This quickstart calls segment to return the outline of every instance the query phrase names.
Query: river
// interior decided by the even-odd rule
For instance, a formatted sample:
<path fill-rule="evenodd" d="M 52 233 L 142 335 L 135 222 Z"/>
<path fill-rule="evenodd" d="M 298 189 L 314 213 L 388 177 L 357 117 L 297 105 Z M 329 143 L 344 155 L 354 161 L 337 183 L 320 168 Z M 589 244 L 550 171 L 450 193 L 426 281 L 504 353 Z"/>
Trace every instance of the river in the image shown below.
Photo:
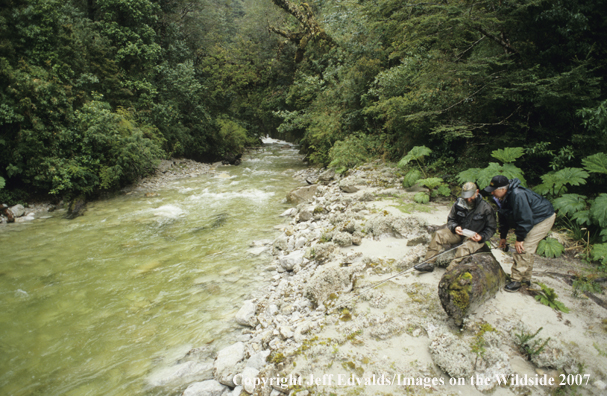
<path fill-rule="evenodd" d="M 295 149 L 285 149 L 281 143 L 274 143 L 246 156 L 241 166 L 219 167 L 216 173 L 171 181 L 152 198 L 138 192 L 89 203 L 84 215 L 72 220 L 65 219 L 61 210 L 28 222 L 0 227 L 0 354 L 0 395 L 177 395 L 184 387 L 151 387 L 146 380 L 152 372 L 170 364 L 193 347 L 206 346 L 216 350 L 234 342 L 241 333 L 233 318 L 244 300 L 260 289 L 269 276 L 264 269 L 268 264 L 268 256 L 254 256 L 249 251 L 251 240 L 274 239 L 278 232 L 273 227 L 282 221 L 278 215 L 290 206 L 285 203 L 286 192 L 300 184 L 291 177 L 294 170 L 303 169 L 304 165 Z"/>

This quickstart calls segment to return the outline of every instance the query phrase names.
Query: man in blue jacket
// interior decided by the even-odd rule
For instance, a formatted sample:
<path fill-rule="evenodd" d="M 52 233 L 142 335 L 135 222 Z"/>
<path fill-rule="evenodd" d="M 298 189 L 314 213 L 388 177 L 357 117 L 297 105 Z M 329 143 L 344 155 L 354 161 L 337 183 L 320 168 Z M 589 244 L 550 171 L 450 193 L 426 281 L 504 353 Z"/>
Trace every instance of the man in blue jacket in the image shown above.
<path fill-rule="evenodd" d="M 484 190 L 492 194 L 498 208 L 500 240 L 499 247 L 504 248 L 506 244 L 506 237 L 510 228 L 514 228 L 516 237 L 515 248 L 517 252 L 513 254 L 514 262 L 511 271 L 511 282 L 504 287 L 507 292 L 516 292 L 523 284 L 530 285 L 534 260 L 534 255 L 540 241 L 547 236 L 553 226 L 556 216 L 552 204 L 547 200 L 536 193 L 521 186 L 520 180 L 516 178 L 510 180 L 501 174 L 492 178 L 490 185 Z"/>

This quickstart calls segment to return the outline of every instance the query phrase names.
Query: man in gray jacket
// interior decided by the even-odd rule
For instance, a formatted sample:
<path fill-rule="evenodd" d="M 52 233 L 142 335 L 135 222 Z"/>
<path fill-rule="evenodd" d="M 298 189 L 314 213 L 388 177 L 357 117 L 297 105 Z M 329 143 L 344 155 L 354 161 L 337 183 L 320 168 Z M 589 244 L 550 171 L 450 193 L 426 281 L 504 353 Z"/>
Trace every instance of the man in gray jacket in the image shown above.
<path fill-rule="evenodd" d="M 534 254 L 540 241 L 547 236 L 553 226 L 556 216 L 552 204 L 547 200 L 536 193 L 521 186 L 520 180 L 516 178 L 509 180 L 504 175 L 499 175 L 492 178 L 490 185 L 483 190 L 492 194 L 498 207 L 500 240 L 499 247 L 504 248 L 506 244 L 506 238 L 510 228 L 514 228 L 516 237 L 515 250 L 517 251 L 513 255 L 514 263 L 511 270 L 511 282 L 504 287 L 507 292 L 516 292 L 523 284 L 530 285 L 534 260 Z"/>
<path fill-rule="evenodd" d="M 494 210 L 490 204 L 482 199 L 475 183 L 469 182 L 462 187 L 461 196 L 453 206 L 448 216 L 447 228 L 438 230 L 434 234 L 428 248 L 425 261 L 429 260 L 440 253 L 443 249 L 443 245 L 452 245 L 464 241 L 457 249 L 454 257 L 449 266 L 456 265 L 465 257 L 479 250 L 485 242 L 493 236 L 497 227 Z M 416 270 L 423 272 L 432 272 L 434 268 L 434 262 L 426 262 L 414 266 Z M 465 242 L 464 230 L 472 232 Z"/>

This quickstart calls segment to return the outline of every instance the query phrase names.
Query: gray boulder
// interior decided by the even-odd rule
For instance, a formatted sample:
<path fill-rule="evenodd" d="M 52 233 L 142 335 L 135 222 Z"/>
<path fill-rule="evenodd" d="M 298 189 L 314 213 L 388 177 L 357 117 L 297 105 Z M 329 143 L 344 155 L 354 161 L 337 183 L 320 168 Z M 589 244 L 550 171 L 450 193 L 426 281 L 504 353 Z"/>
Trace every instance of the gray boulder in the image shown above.
<path fill-rule="evenodd" d="M 474 371 L 475 354 L 471 352 L 469 344 L 450 333 L 446 332 L 438 335 L 431 343 L 429 348 L 431 356 L 435 364 L 442 369 L 452 377 L 456 378 L 465 377 L 469 377 Z"/>
<path fill-rule="evenodd" d="M 347 178 L 340 181 L 339 186 L 340 190 L 346 193 L 355 193 L 359 191 L 360 189 L 355 183 L 353 180 Z"/>
<path fill-rule="evenodd" d="M 391 237 L 411 239 L 421 235 L 423 233 L 425 233 L 425 225 L 420 223 L 418 219 L 410 217 L 395 216 L 386 212 L 383 212 L 375 215 L 368 220 L 367 225 L 368 231 L 373 233 L 374 237 L 377 239 L 386 236 Z"/>
<path fill-rule="evenodd" d="M 317 271 L 308 282 L 304 291 L 304 296 L 317 306 L 324 303 L 330 298 L 336 298 L 338 292 L 352 288 L 352 268 L 336 267 L 324 267 Z"/>
<path fill-rule="evenodd" d="M 193 383 L 183 392 L 183 396 L 224 396 L 230 394 L 230 388 L 227 387 L 214 380 L 208 380 L 206 381 Z"/>
<path fill-rule="evenodd" d="M 237 313 L 235 319 L 237 323 L 244 326 L 255 327 L 257 323 L 257 319 L 255 315 L 256 313 L 257 305 L 251 300 L 245 300 L 243 305 Z"/>
<path fill-rule="evenodd" d="M 346 232 L 338 232 L 334 234 L 332 241 L 336 244 L 341 247 L 347 247 L 352 245 L 353 244 L 352 235 Z"/>
<path fill-rule="evenodd" d="M 290 272 L 296 265 L 300 265 L 302 264 L 305 252 L 302 250 L 297 250 L 287 255 L 280 257 L 279 262 L 282 268 Z"/>
<path fill-rule="evenodd" d="M 335 178 L 336 174 L 334 170 L 333 169 L 329 169 L 319 175 L 318 180 L 320 182 L 324 184 L 328 184 L 329 183 Z"/>
<path fill-rule="evenodd" d="M 18 204 L 11 207 L 10 208 L 11 212 L 13 213 L 14 217 L 20 217 L 24 215 L 25 211 L 24 205 Z"/>
<path fill-rule="evenodd" d="M 196 380 L 200 381 L 212 379 L 213 378 L 212 371 L 214 366 L 210 363 L 201 363 L 193 361 L 187 361 L 187 362 L 164 368 L 151 373 L 147 380 L 148 383 L 153 386 L 162 386 L 170 383 L 174 383 L 179 381 L 186 382 Z"/>
<path fill-rule="evenodd" d="M 255 378 L 259 375 L 259 370 L 252 367 L 246 367 L 241 374 L 241 384 L 246 392 L 250 394 L 254 393 L 255 387 Z"/>
<path fill-rule="evenodd" d="M 235 385 L 233 381 L 234 376 L 238 373 L 238 365 L 244 358 L 245 347 L 243 342 L 238 342 L 219 351 L 215 360 L 213 374 L 214 374 L 214 378 L 222 384 L 227 386 L 234 387 Z"/>
<path fill-rule="evenodd" d="M 315 196 L 318 186 L 314 185 L 309 186 L 297 188 L 293 190 L 287 194 L 287 202 L 290 203 L 296 204 L 309 201 Z"/>
<path fill-rule="evenodd" d="M 313 209 L 311 208 L 307 207 L 301 209 L 297 217 L 297 222 L 306 222 L 312 219 L 314 214 L 313 213 Z"/>
<path fill-rule="evenodd" d="M 256 368 L 254 369 L 261 370 L 266 364 L 266 359 L 269 355 L 270 354 L 270 350 L 265 350 L 267 351 L 262 351 L 252 355 L 248 360 L 246 366 L 249 367 Z"/>

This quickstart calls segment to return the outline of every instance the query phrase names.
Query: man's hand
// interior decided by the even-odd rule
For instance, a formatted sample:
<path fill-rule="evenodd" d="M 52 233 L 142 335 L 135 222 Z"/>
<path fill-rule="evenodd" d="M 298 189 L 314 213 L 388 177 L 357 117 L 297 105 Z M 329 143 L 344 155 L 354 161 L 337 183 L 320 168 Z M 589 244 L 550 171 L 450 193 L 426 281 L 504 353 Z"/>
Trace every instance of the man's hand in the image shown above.
<path fill-rule="evenodd" d="M 500 249 L 504 249 L 506 246 L 506 239 L 500 239 L 498 247 Z"/>
<path fill-rule="evenodd" d="M 523 241 L 516 241 L 515 244 L 515 248 L 517 253 L 522 253 L 526 250 L 524 250 Z"/>
<path fill-rule="evenodd" d="M 455 229 L 456 234 L 463 236 L 463 234 L 461 226 L 457 226 Z"/>
<path fill-rule="evenodd" d="M 476 242 L 480 242 L 482 239 L 482 237 L 477 233 L 472 237 L 470 237 L 471 240 Z"/>

